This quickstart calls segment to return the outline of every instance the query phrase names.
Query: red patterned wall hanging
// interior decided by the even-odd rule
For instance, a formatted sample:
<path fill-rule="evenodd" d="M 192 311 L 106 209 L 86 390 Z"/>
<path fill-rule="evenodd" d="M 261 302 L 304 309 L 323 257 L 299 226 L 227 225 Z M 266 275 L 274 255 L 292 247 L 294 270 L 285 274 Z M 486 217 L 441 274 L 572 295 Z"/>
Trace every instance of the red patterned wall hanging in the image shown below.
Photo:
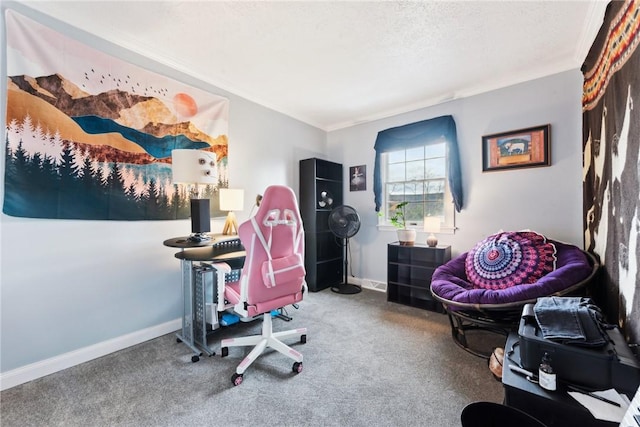
<path fill-rule="evenodd" d="M 598 283 L 597 290 L 603 290 L 602 300 L 606 302 L 606 311 L 610 321 L 617 321 L 624 329 L 628 339 L 636 343 L 640 342 L 640 238 L 640 108 L 640 52 L 637 48 L 640 41 L 640 2 L 628 0 L 624 2 L 615 1 L 610 3 L 606 12 L 604 22 L 583 65 L 584 80 L 583 101 L 583 146 L 584 150 L 583 171 L 585 248 L 598 256 L 603 266 L 601 279 Z"/>

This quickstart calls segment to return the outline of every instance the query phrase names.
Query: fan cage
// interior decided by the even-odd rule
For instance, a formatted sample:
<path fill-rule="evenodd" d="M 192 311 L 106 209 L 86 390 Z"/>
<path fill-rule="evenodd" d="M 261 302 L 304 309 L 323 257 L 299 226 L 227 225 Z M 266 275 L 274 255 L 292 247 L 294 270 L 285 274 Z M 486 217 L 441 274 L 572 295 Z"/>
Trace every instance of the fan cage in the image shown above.
<path fill-rule="evenodd" d="M 329 216 L 329 228 L 337 237 L 344 238 L 351 238 L 358 232 L 361 224 L 359 216 L 356 210 L 352 207 L 346 205 L 342 205 L 333 209 Z"/>

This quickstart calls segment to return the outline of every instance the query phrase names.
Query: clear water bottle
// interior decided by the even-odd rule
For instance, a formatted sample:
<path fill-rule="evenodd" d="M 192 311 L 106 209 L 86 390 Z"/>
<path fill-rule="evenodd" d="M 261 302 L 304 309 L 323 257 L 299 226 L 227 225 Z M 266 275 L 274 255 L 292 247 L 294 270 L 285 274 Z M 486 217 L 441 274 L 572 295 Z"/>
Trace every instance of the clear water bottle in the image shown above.
<path fill-rule="evenodd" d="M 548 352 L 545 352 L 542 358 L 539 368 L 539 385 L 543 388 L 549 391 L 555 391 L 557 387 L 556 380 L 556 375 L 551 365 L 551 357 Z"/>

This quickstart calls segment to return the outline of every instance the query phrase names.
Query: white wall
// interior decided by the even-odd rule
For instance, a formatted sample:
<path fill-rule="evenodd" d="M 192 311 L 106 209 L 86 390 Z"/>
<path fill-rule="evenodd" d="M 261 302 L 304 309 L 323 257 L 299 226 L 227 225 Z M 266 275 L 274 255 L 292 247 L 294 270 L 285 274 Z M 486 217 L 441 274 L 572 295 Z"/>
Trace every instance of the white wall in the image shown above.
<path fill-rule="evenodd" d="M 162 246 L 165 239 L 190 233 L 190 220 L 168 221 L 95 221 L 49 220 L 10 217 L 2 214 L 0 218 L 1 301 L 0 310 L 0 369 L 3 389 L 24 381 L 178 329 L 182 309 L 179 264 L 173 255 L 178 250 Z M 325 151 L 325 132 L 211 86 L 101 40 L 14 3 L 2 3 L 2 22 L 4 27 L 4 11 L 8 7 L 105 52 L 188 84 L 230 98 L 229 147 L 230 187 L 245 189 L 245 212 L 237 214 L 240 221 L 249 216 L 255 196 L 270 184 L 286 184 L 298 191 L 298 161 L 304 158 L 322 156 Z M 5 129 L 7 73 L 3 66 L 0 91 L 2 124 Z M 0 196 L 4 197 L 4 148 L 0 166 Z M 1 63 L 6 64 L 6 48 L 2 29 L 0 41 L 3 50 Z M 221 231 L 223 221 L 215 220 L 212 231 Z"/>
<path fill-rule="evenodd" d="M 454 235 L 438 234 L 439 243 L 451 245 L 454 256 L 467 250 L 484 237 L 500 230 L 532 229 L 555 239 L 583 246 L 582 229 L 582 173 L 581 114 L 582 75 L 578 69 L 483 94 L 328 133 L 328 157 L 343 164 L 346 178 L 350 166 L 367 165 L 367 191 L 353 192 L 345 185 L 345 202 L 358 210 L 362 221 L 360 232 L 351 240 L 352 257 L 350 267 L 356 277 L 382 282 L 386 282 L 386 244 L 397 240 L 395 232 L 378 230 L 373 195 L 374 144 L 378 132 L 388 128 L 445 115 L 452 115 L 456 121 L 463 176 L 464 208 L 456 217 L 457 230 Z M 535 126 L 551 123 L 551 166 L 535 168 L 488 172 L 482 173 L 481 137 L 485 135 Z M 426 241 L 425 232 L 418 232 L 418 241 Z"/>

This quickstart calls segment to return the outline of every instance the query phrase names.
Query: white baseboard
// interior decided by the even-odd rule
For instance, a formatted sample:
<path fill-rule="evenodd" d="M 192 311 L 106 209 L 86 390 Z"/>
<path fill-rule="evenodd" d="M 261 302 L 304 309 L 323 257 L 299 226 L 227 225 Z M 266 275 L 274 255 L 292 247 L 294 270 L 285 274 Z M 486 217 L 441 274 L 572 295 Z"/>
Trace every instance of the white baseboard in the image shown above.
<path fill-rule="evenodd" d="M 129 347 L 181 329 L 182 325 L 181 318 L 168 322 L 99 343 L 51 358 L 17 368 L 0 374 L 0 390 L 2 391 L 10 388 L 83 363 Z"/>
<path fill-rule="evenodd" d="M 387 284 L 384 282 L 380 282 L 368 279 L 359 278 L 355 277 L 349 277 L 349 281 L 362 287 L 365 288 L 382 292 L 386 292 Z"/>

